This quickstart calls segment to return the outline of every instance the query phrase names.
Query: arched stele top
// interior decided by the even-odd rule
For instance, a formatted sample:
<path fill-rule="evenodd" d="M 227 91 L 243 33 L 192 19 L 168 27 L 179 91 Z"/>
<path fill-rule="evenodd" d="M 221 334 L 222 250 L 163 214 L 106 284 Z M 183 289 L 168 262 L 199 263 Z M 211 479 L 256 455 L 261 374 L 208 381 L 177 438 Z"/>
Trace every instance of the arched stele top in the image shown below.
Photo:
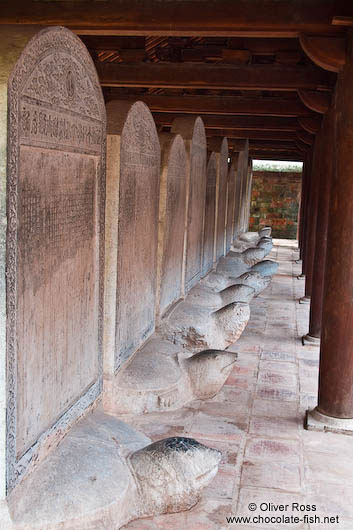
<path fill-rule="evenodd" d="M 40 32 L 31 39 L 20 56 L 9 78 L 8 87 L 8 168 L 7 299 L 7 486 L 10 490 L 52 442 L 60 437 L 68 428 L 96 399 L 102 388 L 102 326 L 103 304 L 105 160 L 106 117 L 103 96 L 93 61 L 81 40 L 64 27 L 51 27 Z"/>
<path fill-rule="evenodd" d="M 140 126 L 145 122 L 149 127 L 153 127 L 151 133 L 154 139 L 158 139 L 158 135 L 153 117 L 147 105 L 141 101 L 136 101 L 134 102 L 126 100 L 112 100 L 106 104 L 107 120 L 107 134 L 121 135 L 130 115 L 132 119 L 137 120 Z M 141 112 L 141 116 L 139 117 L 139 112 Z"/>
<path fill-rule="evenodd" d="M 107 227 L 107 237 L 106 252 L 107 256 L 106 277 L 106 302 L 105 321 L 107 325 L 105 332 L 105 351 L 110 359 L 105 366 L 111 375 L 132 355 L 155 329 L 157 265 L 158 219 L 160 168 L 160 146 L 156 126 L 149 108 L 143 102 L 113 101 L 107 104 L 108 160 L 107 187 L 108 185 L 106 221 Z"/>
<path fill-rule="evenodd" d="M 206 167 L 207 147 L 205 130 L 203 122 L 200 117 L 195 118 L 191 116 L 182 116 L 175 119 L 172 125 L 171 133 L 179 133 L 183 138 L 186 143 L 186 148 L 188 156 L 188 188 L 187 203 L 188 207 L 187 220 L 187 235 L 185 269 L 185 290 L 187 291 L 193 287 L 201 277 L 202 259 L 202 249 L 203 229 L 204 209 L 206 189 Z"/>
<path fill-rule="evenodd" d="M 161 317 L 168 307 L 182 296 L 183 292 L 184 247 L 185 239 L 186 217 L 186 179 L 187 165 L 185 144 L 180 134 L 161 133 L 159 136 L 161 145 L 161 172 L 159 218 L 158 265 L 158 312 Z"/>

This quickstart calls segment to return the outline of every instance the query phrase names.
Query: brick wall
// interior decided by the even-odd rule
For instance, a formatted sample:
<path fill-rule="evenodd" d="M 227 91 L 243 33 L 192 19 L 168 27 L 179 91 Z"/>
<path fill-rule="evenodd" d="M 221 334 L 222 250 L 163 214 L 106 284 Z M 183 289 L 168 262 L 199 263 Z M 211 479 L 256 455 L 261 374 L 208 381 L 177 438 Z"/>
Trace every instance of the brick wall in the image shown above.
<path fill-rule="evenodd" d="M 256 231 L 264 225 L 272 226 L 272 236 L 277 238 L 296 239 L 297 233 L 298 210 L 300 201 L 302 173 L 286 172 L 260 171 L 254 171 L 253 175 L 249 227 L 249 231 Z"/>

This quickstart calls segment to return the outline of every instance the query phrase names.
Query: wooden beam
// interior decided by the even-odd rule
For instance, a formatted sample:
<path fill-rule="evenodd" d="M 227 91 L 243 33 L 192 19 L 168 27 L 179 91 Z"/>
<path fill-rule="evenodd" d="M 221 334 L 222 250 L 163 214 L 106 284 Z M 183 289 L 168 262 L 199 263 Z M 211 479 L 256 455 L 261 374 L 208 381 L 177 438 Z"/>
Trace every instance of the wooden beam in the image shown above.
<path fill-rule="evenodd" d="M 277 140 L 293 140 L 297 137 L 295 132 L 276 131 L 246 130 L 215 129 L 206 129 L 206 136 L 218 136 L 230 138 L 240 139 Z"/>
<path fill-rule="evenodd" d="M 322 121 L 321 117 L 316 115 L 317 116 L 307 117 L 298 117 L 298 121 L 301 127 L 309 133 L 314 134 L 315 134 L 320 130 Z"/>
<path fill-rule="evenodd" d="M 146 103 L 152 112 L 163 112 L 201 114 L 214 115 L 244 115 L 284 117 L 309 116 L 313 114 L 299 99 L 273 98 L 250 98 L 226 96 L 207 96 L 203 95 L 191 96 L 178 96 L 137 94 L 139 95 L 129 97 L 129 100 L 140 100 Z M 107 102 L 113 99 L 127 99 L 127 98 L 109 91 L 106 95 Z"/>
<path fill-rule="evenodd" d="M 306 90 L 298 90 L 298 94 L 303 103 L 310 109 L 321 114 L 325 114 L 328 110 L 330 106 L 331 102 L 331 94 L 324 92 L 318 92 Z"/>
<path fill-rule="evenodd" d="M 301 34 L 299 38 L 301 46 L 310 59 L 318 66 L 326 70 L 334 72 L 340 72 L 343 68 L 346 62 L 346 42 L 344 37 L 324 37 L 313 35 L 309 35 Z"/>
<path fill-rule="evenodd" d="M 345 0 L 280 0 L 219 0 L 215 3 L 205 0 L 196 1 L 190 0 L 175 0 L 171 2 L 163 2 L 156 0 L 107 0 L 103 2 L 82 1 L 78 2 L 39 2 L 31 0 L 21 0 L 13 2 L 6 2 L 6 7 L 2 9 L 0 23 L 7 24 L 64 25 L 83 35 L 137 35 L 174 36 L 236 36 L 295 37 L 302 33 L 337 33 L 341 27 L 331 25 L 333 17 L 351 16 L 351 4 Z"/>
<path fill-rule="evenodd" d="M 205 126 L 208 129 L 222 129 L 241 130 L 246 129 L 250 130 L 275 131 L 297 131 L 299 126 L 297 119 L 293 118 L 279 118 L 269 117 L 247 116 L 223 116 L 201 115 Z M 181 114 L 165 113 L 152 113 L 157 124 L 161 124 L 165 126 L 170 126 L 176 117 Z M 195 114 L 194 116 L 195 120 L 198 114 Z"/>
<path fill-rule="evenodd" d="M 227 65 L 158 63 L 150 64 L 142 62 L 138 65 L 95 62 L 100 81 L 102 86 L 131 87 L 179 88 L 208 89 L 259 90 L 268 90 L 291 91 L 298 89 L 318 89 L 329 90 L 333 85 L 335 80 L 333 76 L 316 67 L 298 65 L 294 67 L 273 65 L 225 66 Z"/>

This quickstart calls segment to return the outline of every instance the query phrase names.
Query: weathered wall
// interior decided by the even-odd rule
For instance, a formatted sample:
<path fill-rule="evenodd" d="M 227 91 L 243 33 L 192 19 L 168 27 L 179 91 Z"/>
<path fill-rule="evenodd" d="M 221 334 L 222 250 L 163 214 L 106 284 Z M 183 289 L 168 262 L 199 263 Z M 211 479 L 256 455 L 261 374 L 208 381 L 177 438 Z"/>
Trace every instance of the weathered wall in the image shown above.
<path fill-rule="evenodd" d="M 8 153 L 9 161 L 8 187 L 9 225 L 7 237 L 7 385 L 8 389 L 7 412 L 7 445 L 8 487 L 12 487 L 24 474 L 30 462 L 36 459 L 44 443 L 49 444 L 51 437 L 57 437 L 92 404 L 101 391 L 102 359 L 101 343 L 103 294 L 104 181 L 105 151 L 105 108 L 100 86 L 92 60 L 82 42 L 71 32 L 63 28 L 50 28 L 36 35 L 24 49 L 10 77 L 8 93 L 9 117 Z"/>
<path fill-rule="evenodd" d="M 178 118 L 174 120 L 171 132 L 179 134 L 183 137 L 185 143 L 188 160 L 187 173 L 188 182 L 187 205 L 186 247 L 185 264 L 185 291 L 188 292 L 199 280 L 201 276 L 202 260 L 202 250 L 204 219 L 204 210 L 206 190 L 206 157 L 207 157 L 205 128 L 202 119 L 198 117 L 194 119 L 187 116 Z"/>
<path fill-rule="evenodd" d="M 203 246 L 202 269 L 202 275 L 204 276 L 212 269 L 214 260 L 215 232 L 216 208 L 216 191 L 217 169 L 217 154 L 213 151 L 208 158 L 207 169 L 207 179 L 206 192 L 205 209 L 204 232 Z"/>
<path fill-rule="evenodd" d="M 253 174 L 253 179 L 251 199 L 250 230 L 255 231 L 265 225 L 272 226 L 272 236 L 278 238 L 295 239 L 297 235 L 298 211 L 300 201 L 302 173 L 255 171 Z"/>
<path fill-rule="evenodd" d="M 185 145 L 181 135 L 162 133 L 160 137 L 161 149 L 161 171 L 159 217 L 158 252 L 158 274 L 157 313 L 161 316 L 171 304 L 179 299 L 183 293 L 183 273 L 186 205 L 186 173 L 187 169 Z"/>
<path fill-rule="evenodd" d="M 109 199 L 106 210 L 107 240 L 106 244 L 105 295 L 104 368 L 106 374 L 112 375 L 141 345 L 154 331 L 156 301 L 158 222 L 160 168 L 160 146 L 153 118 L 147 106 L 141 102 L 132 103 L 116 101 L 107 104 L 108 132 L 107 173 L 107 195 Z"/>

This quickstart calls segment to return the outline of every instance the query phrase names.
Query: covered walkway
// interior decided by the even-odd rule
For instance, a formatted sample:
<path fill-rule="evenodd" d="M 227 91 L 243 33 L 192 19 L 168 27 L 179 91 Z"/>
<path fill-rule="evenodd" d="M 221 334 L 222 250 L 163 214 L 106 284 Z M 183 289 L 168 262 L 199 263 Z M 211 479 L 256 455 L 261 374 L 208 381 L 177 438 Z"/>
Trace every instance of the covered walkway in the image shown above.
<path fill-rule="evenodd" d="M 265 291 L 251 302 L 251 315 L 249 323 L 241 337 L 231 349 L 239 353 L 239 360 L 221 392 L 211 400 L 194 402 L 189 406 L 174 412 L 161 413 L 129 418 L 128 423 L 133 424 L 154 440 L 169 436 L 190 436 L 222 451 L 223 459 L 216 478 L 204 492 L 201 500 L 191 511 L 134 521 L 124 528 L 131 529 L 215 530 L 233 528 L 238 530 L 267 528 L 353 530 L 353 445 L 351 436 L 305 431 L 303 425 L 306 409 L 316 406 L 319 347 L 302 346 L 301 339 L 308 326 L 309 306 L 297 303 L 304 292 L 304 281 L 296 279 L 301 270 L 295 262 L 297 258 L 296 242 L 288 240 L 274 240 L 274 247 L 269 257 L 279 263 L 278 273 Z M 226 518 L 230 516 L 297 517 L 303 521 L 285 524 L 263 523 L 250 524 L 228 523 Z M 292 504 L 316 506 L 316 511 L 296 511 Z M 248 508 L 249 503 L 255 503 L 259 509 L 252 512 Z M 288 506 L 282 512 L 274 507 L 279 505 Z M 306 517 L 320 517 L 311 524 Z M 324 522 L 324 517 L 332 517 L 329 523 Z"/>

